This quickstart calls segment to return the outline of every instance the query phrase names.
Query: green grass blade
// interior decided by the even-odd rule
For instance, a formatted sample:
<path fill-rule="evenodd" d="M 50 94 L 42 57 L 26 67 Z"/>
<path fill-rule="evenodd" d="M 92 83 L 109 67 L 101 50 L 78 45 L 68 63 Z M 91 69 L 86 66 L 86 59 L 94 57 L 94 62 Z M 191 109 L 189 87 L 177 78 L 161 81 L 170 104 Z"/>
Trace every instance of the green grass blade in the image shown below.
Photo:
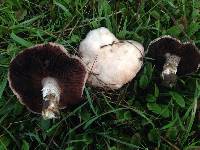
<path fill-rule="evenodd" d="M 10 131 L 3 126 L 0 126 L 11 138 L 15 143 L 18 148 L 20 149 L 19 142 L 18 141 Z"/>
<path fill-rule="evenodd" d="M 0 84 L 0 100 L 1 98 L 3 93 L 6 87 L 7 81 L 7 76 L 5 76 L 3 80 Z"/>
<path fill-rule="evenodd" d="M 116 138 L 112 137 L 111 136 L 100 133 L 97 134 L 100 135 L 108 139 L 109 140 L 111 140 L 117 143 L 119 143 L 131 148 L 138 149 L 145 149 L 143 148 L 130 143 L 120 140 Z"/>
<path fill-rule="evenodd" d="M 11 38 L 16 42 L 21 45 L 25 47 L 29 47 L 33 46 L 33 43 L 30 42 L 25 40 L 22 38 L 16 35 L 15 33 L 11 33 Z"/>
<path fill-rule="evenodd" d="M 95 115 L 97 116 L 97 113 L 93 105 L 92 101 L 93 101 L 91 97 L 87 88 L 85 88 L 86 96 L 89 103 L 90 107 Z"/>

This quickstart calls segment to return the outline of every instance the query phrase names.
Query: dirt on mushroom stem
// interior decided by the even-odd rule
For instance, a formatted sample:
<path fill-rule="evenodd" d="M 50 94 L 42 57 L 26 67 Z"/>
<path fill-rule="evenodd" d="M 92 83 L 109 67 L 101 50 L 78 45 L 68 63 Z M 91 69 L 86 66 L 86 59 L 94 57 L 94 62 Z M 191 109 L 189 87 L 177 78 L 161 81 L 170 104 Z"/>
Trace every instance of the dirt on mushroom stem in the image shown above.
<path fill-rule="evenodd" d="M 51 77 L 47 77 L 42 80 L 43 90 L 42 88 L 43 100 L 42 115 L 44 119 L 47 119 L 58 118 L 60 114 L 59 112 L 59 108 L 60 92 L 60 88 L 56 80 L 57 79 L 55 79 Z"/>
<path fill-rule="evenodd" d="M 176 72 L 177 74 L 177 68 L 181 59 L 182 58 L 176 55 L 172 55 L 169 53 L 168 53 L 164 56 L 166 57 L 166 61 L 163 67 L 163 70 L 161 74 L 162 80 L 163 78 L 162 84 L 165 86 L 169 87 L 173 87 L 176 84 L 177 78 Z"/>

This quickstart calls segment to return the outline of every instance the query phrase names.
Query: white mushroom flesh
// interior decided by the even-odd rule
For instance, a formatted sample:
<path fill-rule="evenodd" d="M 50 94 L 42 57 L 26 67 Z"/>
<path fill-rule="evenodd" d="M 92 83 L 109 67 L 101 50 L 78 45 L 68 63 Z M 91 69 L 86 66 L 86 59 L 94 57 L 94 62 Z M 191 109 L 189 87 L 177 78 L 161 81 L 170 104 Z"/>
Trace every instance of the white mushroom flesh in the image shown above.
<path fill-rule="evenodd" d="M 59 108 L 60 92 L 60 88 L 56 80 L 57 79 L 55 79 L 51 77 L 47 77 L 42 80 L 43 90 L 42 88 L 43 102 L 43 106 L 42 115 L 44 119 L 46 119 L 57 118 L 59 115 Z"/>
<path fill-rule="evenodd" d="M 181 59 L 181 57 L 174 55 L 170 55 L 168 52 L 166 55 L 166 61 L 163 67 L 163 70 L 161 75 L 164 81 L 166 75 L 172 74 L 176 74 L 177 72 L 177 68 Z"/>

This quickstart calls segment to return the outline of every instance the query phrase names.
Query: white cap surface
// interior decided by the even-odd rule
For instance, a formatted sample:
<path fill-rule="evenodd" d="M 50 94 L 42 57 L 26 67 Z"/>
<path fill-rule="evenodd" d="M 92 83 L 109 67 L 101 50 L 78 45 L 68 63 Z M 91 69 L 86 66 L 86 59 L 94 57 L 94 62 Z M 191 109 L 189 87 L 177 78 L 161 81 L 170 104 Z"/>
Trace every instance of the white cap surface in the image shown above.
<path fill-rule="evenodd" d="M 106 87 L 112 89 L 117 89 L 121 87 L 128 82 L 134 78 L 139 70 L 140 70 L 143 63 L 144 48 L 141 44 L 135 41 L 119 41 L 108 29 L 104 28 L 100 28 L 89 32 L 85 39 L 81 43 L 79 48 L 83 61 L 87 66 L 89 71 L 88 82 L 92 85 L 96 87 Z"/>

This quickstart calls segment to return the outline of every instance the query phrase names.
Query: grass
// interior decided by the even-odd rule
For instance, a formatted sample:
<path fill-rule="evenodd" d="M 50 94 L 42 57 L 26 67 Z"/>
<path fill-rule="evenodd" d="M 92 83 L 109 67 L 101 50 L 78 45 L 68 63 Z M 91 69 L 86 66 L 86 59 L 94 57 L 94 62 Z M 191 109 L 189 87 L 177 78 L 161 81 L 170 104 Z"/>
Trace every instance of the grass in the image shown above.
<path fill-rule="evenodd" d="M 150 41 L 162 35 L 169 34 L 180 39 L 182 41 L 190 41 L 200 47 L 200 1 L 196 0 L 129 0 L 125 1 L 113 0 L 63 0 L 37 0 L 33 1 L 25 0 L 0 0 L 0 150 L 17 149 L 27 150 L 30 149 L 58 149 L 73 150 L 84 149 L 113 150 L 142 149 L 149 150 L 153 149 L 170 150 L 170 149 L 183 150 L 200 149 L 200 138 L 199 134 L 200 130 L 199 108 L 200 86 L 200 74 L 196 73 L 191 75 L 184 76 L 179 78 L 176 87 L 170 89 L 162 87 L 158 82 L 159 74 L 150 60 L 146 58 L 143 67 L 135 79 L 118 91 L 108 92 L 87 86 L 84 92 L 84 96 L 85 100 L 80 104 L 62 111 L 62 118 L 55 120 L 44 120 L 39 116 L 31 113 L 23 106 L 19 103 L 8 86 L 7 79 L 7 73 L 10 60 L 18 53 L 25 48 L 37 44 L 52 41 L 62 44 L 68 49 L 70 53 L 76 55 L 79 43 L 86 35 L 89 30 L 103 26 L 108 27 L 119 39 L 129 39 L 136 40 L 144 44 L 145 50 Z"/>

